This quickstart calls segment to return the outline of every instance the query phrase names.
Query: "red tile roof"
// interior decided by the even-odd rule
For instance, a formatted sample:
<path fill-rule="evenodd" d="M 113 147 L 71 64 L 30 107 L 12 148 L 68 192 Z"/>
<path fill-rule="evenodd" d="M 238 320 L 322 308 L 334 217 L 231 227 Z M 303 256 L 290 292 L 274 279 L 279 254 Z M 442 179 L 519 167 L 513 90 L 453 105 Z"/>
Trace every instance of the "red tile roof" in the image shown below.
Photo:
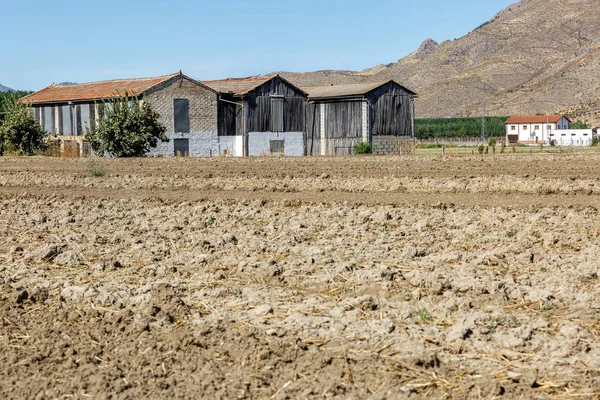
<path fill-rule="evenodd" d="M 538 123 L 555 123 L 559 121 L 563 117 L 568 120 L 569 119 L 561 115 L 551 115 L 547 116 L 513 116 L 508 119 L 504 124 L 517 124 Z"/>
<path fill-rule="evenodd" d="M 246 94 L 267 82 L 273 78 L 273 76 L 263 76 L 259 77 L 235 78 L 230 78 L 221 80 L 201 81 L 201 83 L 220 93 L 231 93 L 238 96 L 242 96 Z"/>
<path fill-rule="evenodd" d="M 132 93 L 141 94 L 149 89 L 170 79 L 178 74 L 150 78 L 128 79 L 115 80 L 69 85 L 53 85 L 27 96 L 22 99 L 22 101 L 33 104 L 40 103 L 58 103 L 72 101 L 87 101 L 107 99 L 122 95 L 126 92 L 130 94 Z"/>

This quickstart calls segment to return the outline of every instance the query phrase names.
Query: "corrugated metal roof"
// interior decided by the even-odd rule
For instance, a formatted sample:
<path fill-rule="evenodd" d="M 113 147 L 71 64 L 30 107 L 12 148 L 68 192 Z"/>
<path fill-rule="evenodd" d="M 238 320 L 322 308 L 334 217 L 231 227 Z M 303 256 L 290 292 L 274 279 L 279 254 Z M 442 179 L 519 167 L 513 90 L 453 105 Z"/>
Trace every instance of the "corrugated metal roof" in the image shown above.
<path fill-rule="evenodd" d="M 59 85 L 53 85 L 27 96 L 22 99 L 22 101 L 34 104 L 39 103 L 56 103 L 72 101 L 86 101 L 106 99 L 116 97 L 119 93 L 122 95 L 126 92 L 140 94 L 178 75 L 180 73 L 151 78 L 125 79 L 95 82 L 81 84 Z"/>
<path fill-rule="evenodd" d="M 505 123 L 506 124 L 541 123 L 555 123 L 565 116 L 562 115 L 549 115 L 547 116 L 513 116 L 508 119 Z M 565 117 L 567 120 L 569 119 Z"/>
<path fill-rule="evenodd" d="M 272 76 L 262 76 L 260 77 L 234 78 L 230 78 L 221 80 L 204 81 L 200 82 L 220 93 L 231 93 L 235 95 L 241 96 L 246 94 L 272 79 Z"/>
<path fill-rule="evenodd" d="M 313 86 L 301 87 L 302 90 L 308 93 L 309 98 L 334 98 L 338 97 L 361 96 L 366 94 L 390 82 L 397 83 L 392 80 L 389 81 L 367 82 L 348 84 L 327 85 L 321 86 Z M 413 94 L 416 94 L 410 90 L 405 88 L 407 90 Z"/>

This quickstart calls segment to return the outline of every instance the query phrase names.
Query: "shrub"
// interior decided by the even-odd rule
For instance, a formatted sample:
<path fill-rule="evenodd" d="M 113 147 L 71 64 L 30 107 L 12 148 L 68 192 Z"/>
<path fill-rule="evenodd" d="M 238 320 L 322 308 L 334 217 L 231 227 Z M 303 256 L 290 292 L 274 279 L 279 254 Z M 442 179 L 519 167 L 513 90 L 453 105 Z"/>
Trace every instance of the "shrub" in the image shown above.
<path fill-rule="evenodd" d="M 591 146 L 598 146 L 599 141 L 598 137 L 594 137 L 592 140 Z"/>
<path fill-rule="evenodd" d="M 102 177 L 106 175 L 106 168 L 104 164 L 100 162 L 98 162 L 92 161 L 94 162 L 90 162 L 88 169 L 89 174 L 94 177 Z"/>
<path fill-rule="evenodd" d="M 483 154 L 485 150 L 485 146 L 482 144 L 481 143 L 478 147 L 478 154 L 482 155 Z"/>
<path fill-rule="evenodd" d="M 3 155 L 5 151 L 11 151 L 18 152 L 19 155 L 32 155 L 44 149 L 44 139 L 46 135 L 38 122 L 33 115 L 31 107 L 19 100 L 16 96 L 12 96 L 8 106 L 6 106 L 6 117 L 0 124 L 0 155 Z"/>
<path fill-rule="evenodd" d="M 372 147 L 370 143 L 366 142 L 362 141 L 364 142 L 360 142 L 356 143 L 353 147 L 353 150 L 355 154 L 370 154 L 372 151 Z"/>
<path fill-rule="evenodd" d="M 159 120 L 159 115 L 153 110 L 148 102 L 140 102 L 136 96 L 130 96 L 126 93 L 112 102 L 110 107 L 104 107 L 98 122 L 87 132 L 86 137 L 95 153 L 100 155 L 109 154 L 116 157 L 138 157 L 145 156 L 151 148 L 156 147 L 159 140 L 165 142 L 169 141 L 165 134 L 167 129 Z"/>

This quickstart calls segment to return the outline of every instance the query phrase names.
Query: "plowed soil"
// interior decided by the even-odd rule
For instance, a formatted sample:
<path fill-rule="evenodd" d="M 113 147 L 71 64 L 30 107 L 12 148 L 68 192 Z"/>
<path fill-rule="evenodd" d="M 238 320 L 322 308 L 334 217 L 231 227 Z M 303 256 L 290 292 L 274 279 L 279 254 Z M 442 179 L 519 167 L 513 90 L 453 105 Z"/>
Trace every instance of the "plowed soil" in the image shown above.
<path fill-rule="evenodd" d="M 0 399 L 89 399 L 188 398 L 232 399 L 563 398 L 600 398 L 600 213 L 600 154 L 566 154 L 455 158 L 367 157 L 320 158 L 71 160 L 39 158 L 0 158 Z"/>

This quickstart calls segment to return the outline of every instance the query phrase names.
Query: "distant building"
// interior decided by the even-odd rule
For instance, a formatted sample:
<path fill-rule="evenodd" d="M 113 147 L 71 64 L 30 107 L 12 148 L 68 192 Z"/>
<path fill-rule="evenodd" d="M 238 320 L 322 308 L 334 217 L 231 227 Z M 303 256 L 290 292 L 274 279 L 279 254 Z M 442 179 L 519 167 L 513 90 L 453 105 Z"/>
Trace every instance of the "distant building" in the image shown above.
<path fill-rule="evenodd" d="M 158 147 L 150 150 L 150 155 L 170 156 L 179 154 L 183 155 L 204 156 L 218 155 L 219 151 L 217 129 L 217 106 L 218 96 L 215 91 L 181 73 L 151 78 L 125 79 L 78 84 L 53 85 L 25 97 L 23 101 L 31 105 L 36 118 L 47 133 L 65 142 L 76 145 L 81 153 L 85 152 L 85 132 L 96 123 L 101 114 L 102 108 L 111 106 L 111 100 L 126 93 L 131 96 L 135 96 L 144 101 L 148 101 L 159 114 L 161 122 L 165 125 L 170 142 L 159 142 Z"/>
<path fill-rule="evenodd" d="M 237 156 L 263 156 L 272 155 L 301 156 L 305 155 L 304 146 L 304 104 L 307 98 L 306 93 L 280 76 L 266 77 L 232 78 L 223 80 L 203 81 L 202 83 L 219 93 L 218 114 L 218 127 L 220 147 L 220 153 Z"/>
<path fill-rule="evenodd" d="M 390 81 L 305 87 L 300 88 L 308 94 L 305 117 L 306 133 L 306 153 L 313 155 L 327 155 L 350 154 L 354 145 L 359 142 L 371 142 L 373 152 L 379 154 L 399 153 L 401 141 L 412 137 L 414 128 L 414 99 L 418 96 L 414 92 L 391 80 Z"/>
<path fill-rule="evenodd" d="M 562 115 L 550 115 L 548 116 L 515 116 L 511 117 L 505 122 L 506 130 L 506 139 L 508 143 L 517 144 L 517 143 L 526 144 L 546 143 L 561 137 L 561 133 L 556 131 L 569 129 L 570 120 Z"/>
<path fill-rule="evenodd" d="M 45 131 L 61 141 L 63 148 L 67 143 L 81 155 L 89 153 L 89 145 L 85 140 L 85 133 L 98 122 L 104 107 L 111 107 L 114 99 L 126 93 L 151 104 L 167 129 L 168 143 L 159 142 L 157 147 L 150 150 L 149 155 L 162 156 L 184 155 L 197 156 L 256 156 L 279 155 L 289 156 L 350 154 L 354 145 L 359 142 L 371 142 L 374 154 L 400 153 L 402 140 L 413 138 L 415 93 L 393 81 L 306 87 L 301 89 L 280 76 L 237 78 L 199 82 L 180 73 L 153 78 L 125 79 L 79 84 L 54 84 L 22 99 L 31 105 L 35 116 Z"/>

